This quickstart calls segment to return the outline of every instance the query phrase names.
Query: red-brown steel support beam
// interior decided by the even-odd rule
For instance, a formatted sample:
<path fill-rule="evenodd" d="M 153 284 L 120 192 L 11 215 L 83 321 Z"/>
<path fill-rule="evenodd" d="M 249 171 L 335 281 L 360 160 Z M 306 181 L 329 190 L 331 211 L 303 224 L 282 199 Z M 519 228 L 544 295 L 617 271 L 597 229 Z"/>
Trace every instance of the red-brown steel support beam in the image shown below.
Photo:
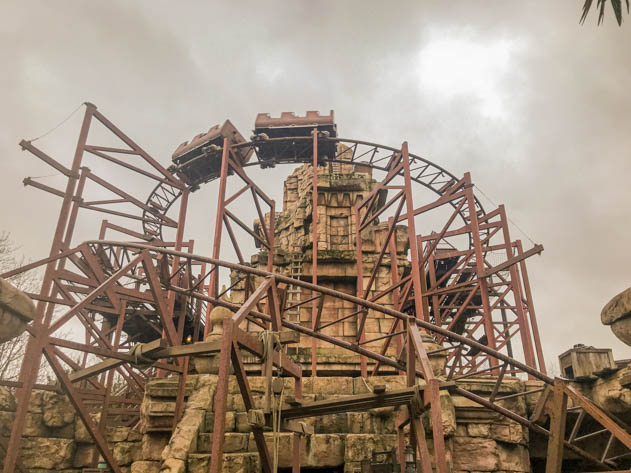
<path fill-rule="evenodd" d="M 522 278 L 523 285 L 525 293 L 525 298 L 528 311 L 534 344 L 534 347 L 537 354 L 538 368 L 542 373 L 546 374 L 546 367 L 536 316 L 531 290 L 527 268 L 525 263 L 525 259 L 521 259 L 520 263 L 520 271 Z M 521 240 L 517 240 L 516 243 L 518 255 L 521 256 L 524 254 Z"/>
<path fill-rule="evenodd" d="M 45 340 L 40 334 L 43 328 L 49 323 L 49 319 L 52 314 L 52 308 L 47 312 L 48 303 L 40 301 L 37 305 L 37 315 L 32 325 L 36 336 L 29 338 L 20 372 L 19 381 L 21 385 L 17 392 L 18 403 L 12 427 L 3 469 L 3 473 L 13 473 L 19 452 L 19 448 L 31 394 L 37 375 L 41 361 Z M 84 150 L 92 118 L 96 110 L 94 105 L 87 103 L 82 125 L 70 170 L 73 174 L 68 180 L 49 256 L 53 257 L 65 250 L 63 244 L 80 169 Z M 57 261 L 51 261 L 47 264 L 39 295 L 50 298 L 54 271 L 57 265 Z M 50 314 L 49 317 L 44 318 L 45 313 Z"/>
<path fill-rule="evenodd" d="M 301 465 L 301 439 L 302 435 L 295 433 L 292 436 L 292 473 L 300 473 Z M 294 398 L 298 401 L 302 401 L 302 378 L 296 376 L 294 386 Z"/>
<path fill-rule="evenodd" d="M 533 346 L 528 321 L 525 314 L 521 291 L 521 284 L 516 264 L 512 264 L 509 268 L 510 280 L 510 286 L 512 290 L 515 303 L 517 320 L 526 364 L 534 368 L 537 367 L 533 351 Z M 506 255 L 508 261 L 513 257 L 513 252 L 505 209 L 503 204 L 499 208 L 504 241 L 506 248 Z"/>
<path fill-rule="evenodd" d="M 111 370 L 106 374 L 105 387 L 105 396 L 103 400 L 103 404 L 98 426 L 99 430 L 103 436 L 106 433 L 107 419 L 108 414 L 112 397 L 112 392 L 115 370 Z M 120 311 L 116 324 L 113 339 L 112 347 L 114 350 L 118 350 L 120 345 L 121 335 L 126 312 L 126 301 L 122 300 Z M 96 465 L 98 458 L 95 450 L 94 451 L 91 464 Z M 81 367 L 85 369 L 85 364 Z"/>
<path fill-rule="evenodd" d="M 399 464 L 401 473 L 406 471 L 405 448 L 406 444 L 405 433 L 404 428 L 406 424 L 406 419 L 409 419 L 409 415 L 406 415 L 405 409 L 402 405 L 397 413 L 395 423 L 396 421 L 397 441 L 397 460 Z"/>
<path fill-rule="evenodd" d="M 483 276 L 485 270 L 484 261 L 484 255 L 480 238 L 480 231 L 477 210 L 473 193 L 470 173 L 465 173 L 464 179 L 467 185 L 465 192 L 467 200 L 471 230 L 471 238 L 473 242 L 477 276 L 479 283 L 483 309 L 483 314 L 482 314 L 485 333 L 489 347 L 495 350 L 497 346 L 495 336 L 492 318 L 492 312 L 490 308 L 488 282 Z M 497 359 L 490 357 L 489 362 L 491 366 L 497 366 Z"/>
<path fill-rule="evenodd" d="M 229 377 L 233 347 L 233 332 L 234 322 L 230 319 L 225 319 L 223 323 L 223 333 L 221 346 L 221 350 L 219 356 L 219 369 L 215 396 L 214 405 L 214 419 L 209 473 L 220 473 L 222 469 L 223 457 L 223 450 L 225 427 L 225 420 L 227 408 L 228 387 Z"/>
<path fill-rule="evenodd" d="M 432 367 L 428 356 L 423 344 L 419 329 L 416 325 L 408 324 L 408 363 L 415 357 L 419 361 L 426 383 L 425 389 L 423 393 L 425 404 L 430 406 L 430 415 L 432 423 L 432 434 L 434 446 L 434 457 L 437 473 L 448 473 L 448 467 L 446 461 L 446 453 L 444 439 L 444 433 L 442 421 L 440 394 L 440 381 L 434 376 Z M 408 385 L 416 384 L 416 371 L 414 367 L 408 367 Z"/>
<path fill-rule="evenodd" d="M 429 314 L 424 313 L 423 297 L 424 297 L 420 263 L 420 256 L 418 247 L 415 221 L 414 219 L 414 205 L 411 187 L 411 182 L 410 167 L 407 142 L 404 142 L 401 149 L 403 169 L 404 173 L 404 188 L 407 217 L 408 237 L 410 248 L 411 271 L 414 294 L 414 298 L 415 314 L 416 318 L 428 321 Z"/>
<path fill-rule="evenodd" d="M 179 189 L 184 189 L 184 183 L 178 179 L 170 172 L 148 154 L 128 136 L 124 133 L 94 107 L 92 104 L 86 103 L 89 107 L 91 104 L 94 108 L 94 117 L 122 141 L 129 146 L 134 153 L 140 156 L 151 166 L 162 174 L 169 182 L 169 184 Z"/>
<path fill-rule="evenodd" d="M 312 239 L 312 284 L 317 286 L 318 240 L 318 149 L 318 131 L 315 127 L 312 132 L 313 134 L 313 148 L 312 171 L 312 223 L 311 227 Z M 318 344 L 316 339 L 312 337 L 311 344 L 311 377 L 317 377 L 317 348 Z M 311 312 L 312 330 L 319 330 L 316 326 L 317 318 L 317 308 L 315 303 L 312 303 Z M 311 296 L 316 296 L 315 291 Z"/>
<path fill-rule="evenodd" d="M 85 243 L 92 244 L 98 244 L 148 250 L 152 252 L 187 257 L 193 257 L 197 261 L 221 266 L 229 269 L 246 273 L 252 276 L 267 277 L 273 276 L 279 283 L 298 286 L 304 289 L 345 301 L 405 321 L 411 321 L 420 328 L 437 335 L 443 336 L 451 340 L 479 350 L 500 361 L 508 362 L 518 370 L 531 374 L 536 378 L 549 383 L 552 382 L 552 378 L 506 355 L 483 344 L 456 333 L 414 317 L 409 316 L 392 308 L 323 286 L 315 286 L 308 282 L 279 274 L 272 274 L 266 271 L 255 268 L 209 258 L 199 255 L 193 255 L 168 249 L 137 243 L 92 240 Z M 402 365 L 386 357 L 381 357 L 352 343 L 331 337 L 298 324 L 283 320 L 283 326 L 290 329 L 337 345 L 359 354 L 370 354 L 384 363 L 397 368 Z M 195 297 L 208 302 L 229 308 L 234 311 L 238 310 L 240 306 L 229 302 L 213 298 L 197 292 L 193 292 Z M 252 315 L 261 320 L 270 321 L 270 316 L 259 311 L 252 311 Z M 174 286 L 170 288 L 178 292 L 191 294 L 190 290 Z"/>
<path fill-rule="evenodd" d="M 181 345 L 181 340 L 178 340 L 177 331 L 173 322 L 173 312 L 167 303 L 167 297 L 160 284 L 158 271 L 152 260 L 151 255 L 147 253 L 142 256 L 142 262 L 150 289 L 154 299 L 156 308 L 162 322 L 167 340 L 171 346 Z"/>
<path fill-rule="evenodd" d="M 412 271 L 412 280 L 414 291 L 414 299 L 416 318 L 427 322 L 429 315 L 426 311 L 423 303 L 424 293 L 424 283 L 421 279 L 420 255 L 418 249 L 414 218 L 414 210 L 411 189 L 411 181 L 407 141 L 404 142 L 401 149 L 404 175 L 404 188 L 406 196 L 406 206 L 408 218 L 408 230 Z M 407 345 L 408 357 L 408 363 L 413 363 L 417 357 L 423 374 L 429 388 L 433 386 L 432 382 L 435 378 L 418 327 L 408 322 L 408 340 Z M 447 466 L 444 456 L 445 452 L 444 437 L 442 427 L 442 421 L 437 425 L 433 425 L 434 450 L 437 473 L 447 473 Z M 433 418 L 441 416 L 439 392 L 431 388 L 429 395 L 429 403 Z M 408 385 L 416 384 L 416 368 L 408 366 Z"/>
<path fill-rule="evenodd" d="M 107 463 L 114 473 L 123 473 L 108 445 L 107 441 L 98 427 L 93 421 L 82 401 L 80 394 L 75 389 L 56 357 L 50 345 L 46 345 L 43 350 L 48 361 L 55 374 L 61 383 L 62 388 L 82 420 L 86 428 L 94 440 L 99 451 Z"/>
<path fill-rule="evenodd" d="M 220 171 L 219 186 L 217 202 L 217 208 L 215 220 L 215 226 L 212 250 L 213 259 L 219 259 L 220 254 L 223 222 L 225 210 L 226 190 L 229 164 L 230 142 L 226 137 L 223 143 L 222 158 Z M 209 290 L 209 295 L 216 298 L 218 294 L 219 274 L 219 268 L 215 265 L 210 277 Z M 213 306 L 209 304 L 207 310 L 204 334 L 204 340 L 208 334 L 210 327 L 210 312 Z"/>
<path fill-rule="evenodd" d="M 361 298 L 365 298 L 364 288 L 363 265 L 363 249 L 360 225 L 361 219 L 360 207 L 356 204 L 353 209 L 355 224 L 355 245 L 356 267 L 357 274 L 356 285 L 356 295 Z M 360 344 L 365 341 L 364 330 L 364 321 L 368 312 L 363 310 L 357 305 L 357 313 L 360 317 L 355 317 L 357 328 L 357 339 Z M 367 361 L 364 356 L 360 356 L 360 365 L 361 377 L 367 377 Z"/>

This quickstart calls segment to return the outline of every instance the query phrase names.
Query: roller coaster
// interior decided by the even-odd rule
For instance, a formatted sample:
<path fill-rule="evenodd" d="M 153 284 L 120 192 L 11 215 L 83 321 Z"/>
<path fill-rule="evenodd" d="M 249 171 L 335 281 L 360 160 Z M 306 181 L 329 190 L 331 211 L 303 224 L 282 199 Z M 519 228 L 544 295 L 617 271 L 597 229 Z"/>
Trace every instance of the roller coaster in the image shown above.
<path fill-rule="evenodd" d="M 154 376 L 175 376 L 180 380 L 175 417 L 183 414 L 189 357 L 215 353 L 220 358 L 210 472 L 218 473 L 221 467 L 228 378 L 233 370 L 247 406 L 251 399 L 241 350 L 248 351 L 295 380 L 298 397 L 303 376 L 318 374 L 317 339 L 361 356 L 361 376 L 377 376 L 384 366 L 406 374 L 410 390 L 389 402 L 408 406 L 406 424 L 419 433 L 418 416 L 428 409 L 434 421 L 435 472 L 446 472 L 445 448 L 440 419 L 440 390 L 449 390 L 548 438 L 548 472 L 559 472 L 565 448 L 604 471 L 626 467 L 631 454 L 631 436 L 627 427 L 580 394 L 565 380 L 547 376 L 525 259 L 544 250 L 540 244 L 524 251 L 521 240 L 512 240 L 504 206 L 487 211 L 478 198 L 469 172 L 460 177 L 409 151 L 407 143 L 398 148 L 338 137 L 333 116 L 309 112 L 303 118 L 286 113 L 277 118 L 260 113 L 248 142 L 228 120 L 178 147 L 169 166 L 164 167 L 91 104 L 87 103 L 72 163 L 68 167 L 25 140 L 20 146 L 68 178 L 64 191 L 27 177 L 24 183 L 61 199 L 61 208 L 48 257 L 0 275 L 3 279 L 31 271 L 43 275 L 40 291 L 28 294 L 37 302 L 37 317 L 28 327 L 29 339 L 18 382 L 0 380 L 0 384 L 16 388 L 18 404 L 9 440 L 5 443 L 4 473 L 25 470 L 18 453 L 33 389 L 61 389 L 67 394 L 112 472 L 121 472 L 103 433 L 106 425 L 137 423 L 145 381 Z M 378 177 L 376 187 L 355 204 L 355 244 L 359 262 L 362 258 L 361 232 L 380 218 L 388 222 L 387 237 L 378 250 L 379 263 L 387 255 L 398 258 L 391 245 L 397 224 L 407 226 L 409 249 L 406 261 L 410 269 L 400 279 L 395 271 L 390 286 L 375 296 L 370 292 L 375 276 L 358 267 L 356 295 L 338 291 L 317 282 L 318 247 L 312 244 L 313 277 L 310 282 L 274 271 L 275 231 L 275 201 L 246 173 L 250 167 L 271 168 L 305 163 L 312 164 L 312 237 L 317 234 L 317 167 L 339 163 L 368 167 Z M 211 257 L 195 253 L 194 242 L 185 238 L 185 228 L 188 203 L 195 190 L 212 181 L 219 181 Z M 266 353 L 261 343 L 243 328 L 246 321 L 271 332 L 291 332 L 313 339 L 310 367 L 299 364 L 282 352 Z M 340 319 L 356 321 L 359 328 L 355 342 L 331 335 L 320 320 L 317 305 L 326 298 L 344 301 L 357 308 Z M 535 416 L 524 418 L 498 390 L 506 376 L 539 380 L 540 387 L 515 396 L 539 396 Z M 380 350 L 367 349 L 363 331 L 367 310 L 380 313 L 392 323 Z M 312 296 L 297 305 L 312 304 L 311 326 L 288 320 L 286 291 L 291 285 L 311 292 Z M 219 288 L 221 278 L 232 271 L 246 279 L 246 300 L 238 304 L 230 301 Z M 267 250 L 267 267 L 263 270 L 245 262 L 239 231 Z M 598 452 L 565 429 L 566 419 L 580 415 L 580 438 L 600 431 L 611 437 Z M 224 322 L 221 342 L 204 341 L 210 329 L 210 312 L 221 305 L 235 314 Z M 444 372 L 435 374 L 423 341 L 427 336 L 440 345 L 448 358 Z M 94 213 L 106 216 L 93 240 L 75 242 L 75 232 Z M 491 379 L 495 387 L 491 396 L 483 396 L 455 382 L 472 376 Z M 241 221 L 237 208 L 247 196 L 260 217 L 257 229 Z M 37 384 L 37 371 L 46 362 L 58 378 L 58 386 Z M 85 337 L 68 340 L 58 335 L 67 327 L 81 327 Z M 93 144 L 91 131 L 97 126 L 111 138 L 106 145 Z M 388 349 L 395 336 L 405 339 L 400 357 L 390 356 Z M 265 473 L 271 470 L 264 441 L 256 441 Z M 287 420 L 306 415 L 309 405 L 282 413 Z M 239 261 L 232 263 L 221 258 L 226 245 L 231 245 Z M 87 167 L 89 159 L 111 167 L 100 175 Z M 420 455 L 427 451 L 424 435 L 414 435 Z M 380 297 L 396 294 L 394 307 L 380 304 Z M 320 408 L 318 416 L 343 408 L 334 404 Z M 229 178 L 241 183 L 232 195 L 226 186 Z M 422 463 L 423 473 L 432 472 L 432 464 Z M 262 430 L 254 428 L 255 439 L 262 440 Z M 67 354 L 78 351 L 80 362 Z M 148 197 L 135 194 L 148 188 Z M 114 380 L 124 380 L 123 390 Z M 100 412 L 98 423 L 91 414 Z"/>

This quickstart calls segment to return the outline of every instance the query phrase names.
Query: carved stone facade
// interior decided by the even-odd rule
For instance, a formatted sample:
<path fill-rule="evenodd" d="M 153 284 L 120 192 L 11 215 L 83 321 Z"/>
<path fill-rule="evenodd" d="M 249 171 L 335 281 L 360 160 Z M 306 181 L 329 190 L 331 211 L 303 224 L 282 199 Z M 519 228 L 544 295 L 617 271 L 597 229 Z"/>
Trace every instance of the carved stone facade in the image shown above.
<path fill-rule="evenodd" d="M 357 294 L 357 269 L 354 206 L 369 194 L 376 186 L 371 169 L 364 166 L 342 163 L 331 163 L 318 167 L 317 176 L 318 197 L 317 216 L 317 284 L 353 295 Z M 311 229 L 312 225 L 313 165 L 306 164 L 299 167 L 285 180 L 282 211 L 277 214 L 275 221 L 275 246 L 274 271 L 295 278 L 311 282 L 313 269 Z M 380 249 L 388 233 L 388 224 L 377 219 L 361 231 L 363 272 L 365 288 L 378 259 Z M 324 372 L 335 373 L 355 371 L 359 358 L 323 342 L 318 342 L 318 362 Z M 354 304 L 325 297 L 320 320 L 322 325 L 341 319 L 357 310 Z M 368 310 L 365 324 L 365 339 L 369 340 L 387 334 L 393 322 L 382 314 Z M 398 277 L 403 277 L 409 269 L 407 254 L 409 248 L 407 228 L 400 224 L 395 231 Z M 387 251 L 377 270 L 375 281 L 368 294 L 373 297 L 392 285 L 391 257 Z M 321 332 L 350 341 L 356 341 L 358 317 L 350 317 L 343 321 L 326 327 Z M 312 323 L 312 302 L 285 311 L 285 317 L 309 327 Z M 287 307 L 312 297 L 308 290 L 289 286 L 287 290 Z M 310 361 L 311 339 L 304 337 L 292 354 L 305 364 Z M 230 291 L 230 299 L 235 302 L 244 301 L 245 284 L 242 280 Z M 264 249 L 252 257 L 251 265 L 265 270 L 268 250 Z M 393 307 L 392 294 L 388 294 L 376 300 L 385 307 Z M 384 341 L 364 344 L 365 348 L 378 350 Z M 394 342 L 388 354 L 393 354 L 401 347 L 399 339 Z M 230 284 L 236 284 L 241 275 L 233 271 Z M 381 203 L 386 198 L 385 190 L 379 192 L 377 198 Z M 251 323 L 247 330 L 254 331 L 261 330 Z M 341 159 L 350 158 L 350 154 L 340 153 Z M 257 221 L 254 228 L 261 232 L 261 224 Z M 261 282 L 255 279 L 254 286 Z"/>

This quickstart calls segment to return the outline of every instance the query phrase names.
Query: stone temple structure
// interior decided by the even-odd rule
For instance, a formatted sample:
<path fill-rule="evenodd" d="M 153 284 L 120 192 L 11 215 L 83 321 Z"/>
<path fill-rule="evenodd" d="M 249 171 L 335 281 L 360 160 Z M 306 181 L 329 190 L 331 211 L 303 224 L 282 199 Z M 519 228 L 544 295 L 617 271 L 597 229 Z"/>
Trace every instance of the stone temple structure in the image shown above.
<path fill-rule="evenodd" d="M 352 295 L 357 295 L 357 265 L 355 220 L 353 214 L 354 206 L 377 186 L 370 168 L 356 164 L 331 163 L 318 167 L 317 279 L 319 284 Z M 275 228 L 276 236 L 275 240 L 274 271 L 300 280 L 313 281 L 313 268 L 311 228 L 312 220 L 312 165 L 306 164 L 297 168 L 284 182 L 282 211 L 276 216 Z M 323 332 L 353 343 L 358 333 L 358 319 L 354 318 L 326 327 L 329 322 L 336 321 L 355 310 L 354 304 L 330 298 L 324 300 L 321 305 L 316 301 L 285 312 L 288 318 L 308 327 L 312 326 L 314 313 L 319 319 Z M 359 375 L 359 357 L 324 342 L 318 342 L 318 369 L 321 374 L 334 374 Z M 388 225 L 377 220 L 361 232 L 362 244 L 362 262 L 366 281 L 373 271 L 388 231 Z M 368 310 L 365 319 L 365 347 L 379 350 L 381 343 L 368 341 L 386 335 L 392 327 L 392 322 L 377 311 Z M 406 226 L 398 225 L 395 231 L 397 277 L 401 279 L 409 274 L 410 268 L 406 257 L 409 246 Z M 392 284 L 392 259 L 387 254 L 380 262 L 368 297 L 374 298 Z M 304 364 L 304 369 L 310 370 L 312 340 L 303 336 L 300 342 L 288 351 Z M 287 307 L 308 299 L 312 296 L 307 289 L 290 286 L 287 290 Z M 229 294 L 233 302 L 243 302 L 245 282 L 237 283 L 242 275 L 233 271 L 231 283 L 236 285 Z M 267 261 L 267 250 L 253 255 L 251 262 L 254 267 L 265 268 Z M 387 354 L 397 354 L 402 346 L 402 337 L 397 337 Z M 393 307 L 392 292 L 377 299 L 384 306 Z M 384 205 L 386 190 L 378 192 L 378 205 Z M 341 161 L 351 153 L 338 150 Z M 261 330 L 256 325 L 248 323 L 248 331 Z M 253 228 L 261 229 L 260 222 L 256 221 Z"/>

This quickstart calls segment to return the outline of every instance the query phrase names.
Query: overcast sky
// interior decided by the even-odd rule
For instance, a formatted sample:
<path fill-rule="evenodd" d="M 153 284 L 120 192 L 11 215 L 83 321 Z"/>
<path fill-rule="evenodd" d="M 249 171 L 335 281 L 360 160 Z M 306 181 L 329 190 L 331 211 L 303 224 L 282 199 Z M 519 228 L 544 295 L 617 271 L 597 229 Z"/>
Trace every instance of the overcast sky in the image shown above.
<path fill-rule="evenodd" d="M 597 28 L 594 11 L 584 27 L 577 24 L 583 0 L 515 2 L 504 1 L 400 2 L 362 1 L 172 2 L 164 1 L 3 1 L 0 6 L 0 118 L 0 230 L 8 230 L 28 259 L 47 256 L 60 202 L 20 183 L 25 176 L 46 176 L 54 172 L 19 149 L 18 142 L 47 132 L 84 101 L 90 101 L 166 166 L 176 145 L 228 117 L 248 137 L 257 112 L 335 110 L 340 135 L 395 146 L 408 139 L 411 150 L 460 175 L 470 170 L 475 184 L 496 203 L 505 203 L 509 217 L 533 240 L 546 246 L 543 255 L 528 260 L 535 303 L 548 361 L 577 342 L 613 348 L 616 358 L 631 358 L 631 348 L 621 344 L 599 320 L 600 309 L 614 295 L 631 285 L 631 184 L 631 93 L 631 18 L 619 29 L 609 9 L 604 26 Z M 189 217 L 191 236 L 198 240 L 197 252 L 208 254 L 214 202 L 208 190 L 194 194 Z M 37 144 L 69 166 L 81 118 L 79 114 Z M 278 191 L 278 172 L 259 175 Z M 63 178 L 48 176 L 41 181 L 62 188 Z M 95 228 L 80 228 L 78 234 L 97 235 Z M 511 236 L 530 242 L 516 227 Z"/>

